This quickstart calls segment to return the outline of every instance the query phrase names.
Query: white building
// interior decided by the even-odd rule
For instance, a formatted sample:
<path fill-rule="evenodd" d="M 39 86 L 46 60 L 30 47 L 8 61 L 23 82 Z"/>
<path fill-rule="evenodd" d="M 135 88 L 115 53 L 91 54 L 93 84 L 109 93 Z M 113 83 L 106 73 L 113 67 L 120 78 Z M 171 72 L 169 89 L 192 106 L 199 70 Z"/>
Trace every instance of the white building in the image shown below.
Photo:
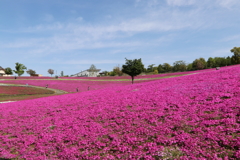
<path fill-rule="evenodd" d="M 97 69 L 93 71 L 91 71 L 88 69 L 89 70 L 85 70 L 71 76 L 72 77 L 96 77 L 100 75 L 99 73 L 101 69 Z"/>
<path fill-rule="evenodd" d="M 9 76 L 13 76 L 5 73 L 5 69 L 0 66 L 0 76 L 6 76 L 4 77 Z"/>
<path fill-rule="evenodd" d="M 0 66 L 0 76 L 9 76 L 5 73 L 5 69 Z"/>

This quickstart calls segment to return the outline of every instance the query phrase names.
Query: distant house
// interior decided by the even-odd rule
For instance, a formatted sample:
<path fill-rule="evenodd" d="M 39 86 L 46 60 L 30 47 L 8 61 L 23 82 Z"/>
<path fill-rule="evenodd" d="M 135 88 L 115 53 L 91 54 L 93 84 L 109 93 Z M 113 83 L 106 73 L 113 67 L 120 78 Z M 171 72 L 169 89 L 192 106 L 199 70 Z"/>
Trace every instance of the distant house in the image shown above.
<path fill-rule="evenodd" d="M 89 69 L 87 70 L 85 70 L 75 74 L 70 77 L 96 77 L 101 74 L 99 74 L 99 73 L 101 69 L 97 69 L 93 71 L 89 71 Z"/>
<path fill-rule="evenodd" d="M 2 76 L 7 75 L 5 73 L 5 69 L 0 66 L 0 76 Z"/>
<path fill-rule="evenodd" d="M 0 66 L 0 76 L 12 76 L 5 73 L 5 69 Z"/>
<path fill-rule="evenodd" d="M 41 77 L 43 75 L 39 74 L 32 74 L 29 76 Z"/>

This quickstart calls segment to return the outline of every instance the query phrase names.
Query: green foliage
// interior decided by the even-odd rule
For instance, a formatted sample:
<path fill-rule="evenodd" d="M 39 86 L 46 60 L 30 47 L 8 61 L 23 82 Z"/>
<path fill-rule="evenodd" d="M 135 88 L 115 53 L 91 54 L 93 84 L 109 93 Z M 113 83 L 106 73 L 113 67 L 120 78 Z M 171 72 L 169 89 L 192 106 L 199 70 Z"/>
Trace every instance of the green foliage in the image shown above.
<path fill-rule="evenodd" d="M 104 76 L 108 76 L 109 74 L 109 72 L 107 71 L 102 71 L 103 75 Z"/>
<path fill-rule="evenodd" d="M 232 65 L 231 60 L 232 59 L 228 56 L 226 59 L 227 66 Z"/>
<path fill-rule="evenodd" d="M 198 58 L 200 59 L 195 59 L 192 64 L 193 69 L 196 70 L 200 70 L 206 68 L 207 63 L 206 62 L 204 58 Z"/>
<path fill-rule="evenodd" d="M 177 72 L 178 71 L 186 71 L 187 67 L 185 62 L 181 60 L 182 61 L 178 61 L 174 62 L 173 67 L 173 71 Z"/>
<path fill-rule="evenodd" d="M 12 69 L 10 67 L 6 67 L 8 68 L 5 68 L 5 73 L 8 75 L 12 75 L 13 73 Z"/>
<path fill-rule="evenodd" d="M 119 75 L 117 76 L 122 76 L 123 74 L 122 70 L 120 66 L 115 66 L 117 67 L 114 67 L 113 71 L 115 75 L 112 76 Z"/>
<path fill-rule="evenodd" d="M 232 64 L 240 64 L 240 47 L 234 47 L 234 48 L 230 50 L 233 54 L 232 59 Z"/>
<path fill-rule="evenodd" d="M 158 70 L 156 68 L 153 73 L 154 74 L 158 74 Z"/>
<path fill-rule="evenodd" d="M 148 65 L 148 67 L 146 71 L 147 72 L 154 72 L 154 65 L 156 64 L 150 64 L 152 65 Z"/>
<path fill-rule="evenodd" d="M 129 60 L 125 58 L 126 60 L 125 66 L 124 64 L 122 67 L 122 72 L 127 74 L 131 76 L 132 78 L 132 84 L 134 80 L 134 77 L 142 73 L 144 69 L 144 66 L 141 60 L 141 58 L 139 59 Z"/>
<path fill-rule="evenodd" d="M 110 73 L 109 71 L 109 76 L 116 76 L 118 74 L 116 72 L 112 71 Z"/>
<path fill-rule="evenodd" d="M 170 64 L 166 63 L 165 62 L 162 66 L 165 72 L 169 72 L 172 71 L 172 66 Z"/>
<path fill-rule="evenodd" d="M 227 59 L 224 57 L 216 57 L 214 58 L 215 62 L 215 67 L 217 67 L 226 66 L 227 64 Z"/>
<path fill-rule="evenodd" d="M 215 62 L 214 58 L 210 57 L 209 57 L 207 61 L 207 66 L 208 68 L 212 68 L 216 66 L 215 63 Z"/>
<path fill-rule="evenodd" d="M 192 63 L 189 63 L 187 66 L 187 71 L 192 71 L 193 70 Z"/>
<path fill-rule="evenodd" d="M 32 69 L 28 69 L 30 70 L 26 71 L 29 75 L 33 75 L 37 73 L 33 70 Z"/>
<path fill-rule="evenodd" d="M 14 63 L 16 64 L 15 69 L 17 70 L 12 70 L 17 74 L 19 75 L 17 76 L 22 76 L 20 75 L 24 74 L 24 70 L 28 69 L 24 66 L 24 65 L 17 62 L 18 63 Z"/>
<path fill-rule="evenodd" d="M 203 69 L 207 68 L 207 63 L 205 59 L 203 58 L 199 58 L 199 59 L 202 63 L 204 68 Z"/>
<path fill-rule="evenodd" d="M 163 68 L 163 67 L 160 63 L 157 68 L 159 74 L 160 73 L 164 73 L 165 71 Z"/>

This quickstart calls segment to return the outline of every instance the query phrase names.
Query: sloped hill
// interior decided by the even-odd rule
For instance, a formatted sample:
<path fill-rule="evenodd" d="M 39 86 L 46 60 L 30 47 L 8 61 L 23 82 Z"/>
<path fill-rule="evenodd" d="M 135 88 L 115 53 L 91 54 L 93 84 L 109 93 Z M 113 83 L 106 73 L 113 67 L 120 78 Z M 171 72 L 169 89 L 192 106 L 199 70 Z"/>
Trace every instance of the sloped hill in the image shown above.
<path fill-rule="evenodd" d="M 240 145 L 240 80 L 239 67 L 230 67 L 224 69 L 180 77 L 165 79 L 125 86 L 121 86 L 86 92 L 70 94 L 11 103 L 7 104 L 0 104 L 0 158 L 7 158 L 74 159 L 167 159 L 171 158 L 182 159 L 204 159 L 231 158 L 235 159 L 240 158 L 240 153 L 239 149 Z"/>

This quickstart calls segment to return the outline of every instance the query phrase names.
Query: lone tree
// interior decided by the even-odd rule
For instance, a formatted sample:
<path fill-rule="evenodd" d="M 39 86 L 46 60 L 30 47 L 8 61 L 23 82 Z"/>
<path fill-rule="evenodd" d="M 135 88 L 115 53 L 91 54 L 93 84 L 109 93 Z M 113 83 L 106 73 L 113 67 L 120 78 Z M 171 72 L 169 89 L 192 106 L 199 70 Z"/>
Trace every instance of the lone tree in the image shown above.
<path fill-rule="evenodd" d="M 131 76 L 132 80 L 132 83 L 133 85 L 134 77 L 140 74 L 144 71 L 144 65 L 142 63 L 141 58 L 139 59 L 129 60 L 125 58 L 126 60 L 125 66 L 124 64 L 122 67 L 122 72 L 127 74 Z"/>
<path fill-rule="evenodd" d="M 27 71 L 26 71 L 30 76 L 33 75 L 37 74 L 36 73 L 34 70 L 30 69 Z"/>
<path fill-rule="evenodd" d="M 10 67 L 6 67 L 8 68 L 5 68 L 5 73 L 8 75 L 12 75 L 13 73 L 12 69 Z"/>
<path fill-rule="evenodd" d="M 53 69 L 49 69 L 48 72 L 50 75 L 51 73 L 51 77 L 54 73 L 54 70 Z"/>
<path fill-rule="evenodd" d="M 16 64 L 15 69 L 16 67 L 16 70 L 12 70 L 17 74 L 19 75 L 17 76 L 22 76 L 20 75 L 24 74 L 24 70 L 28 69 L 24 66 L 24 65 L 17 62 L 18 63 L 14 63 Z"/>

